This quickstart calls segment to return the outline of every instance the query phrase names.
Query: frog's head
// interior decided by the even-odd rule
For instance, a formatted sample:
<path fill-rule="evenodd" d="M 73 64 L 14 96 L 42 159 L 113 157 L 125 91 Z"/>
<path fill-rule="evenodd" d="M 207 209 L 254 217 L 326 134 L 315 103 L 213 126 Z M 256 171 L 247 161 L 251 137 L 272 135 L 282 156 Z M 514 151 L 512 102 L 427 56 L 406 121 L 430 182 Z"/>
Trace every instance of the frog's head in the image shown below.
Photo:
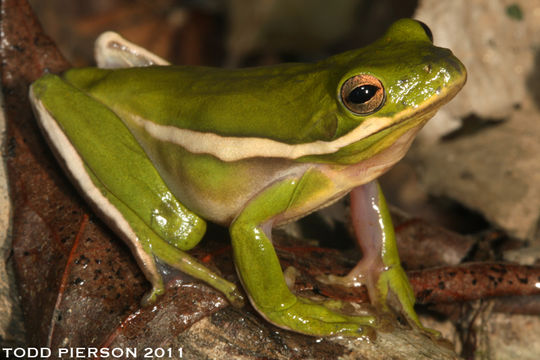
<path fill-rule="evenodd" d="M 309 156 L 310 161 L 317 161 L 350 164 L 370 158 L 391 145 L 405 133 L 410 134 L 420 129 L 435 113 L 440 107 L 452 99 L 466 82 L 466 70 L 462 63 L 448 50 L 433 45 L 431 32 L 427 26 L 417 21 L 409 19 L 402 19 L 393 24 L 383 37 L 367 47 L 349 52 L 330 58 L 327 65 L 337 70 L 329 79 L 328 87 L 333 91 L 339 118 L 334 140 L 343 143 L 335 153 Z"/>

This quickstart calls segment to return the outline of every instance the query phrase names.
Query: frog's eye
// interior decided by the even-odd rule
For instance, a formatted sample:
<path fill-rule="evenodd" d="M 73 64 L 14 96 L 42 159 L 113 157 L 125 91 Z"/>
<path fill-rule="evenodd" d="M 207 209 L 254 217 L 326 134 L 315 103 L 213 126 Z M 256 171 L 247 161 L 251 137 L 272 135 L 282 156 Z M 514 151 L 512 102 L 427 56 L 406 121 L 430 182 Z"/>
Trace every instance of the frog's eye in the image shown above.
<path fill-rule="evenodd" d="M 344 105 L 353 113 L 359 115 L 368 115 L 380 109 L 385 100 L 385 93 L 384 88 L 380 80 L 371 75 L 363 74 L 354 76 L 346 80 L 342 86 L 341 91 L 341 98 Z"/>

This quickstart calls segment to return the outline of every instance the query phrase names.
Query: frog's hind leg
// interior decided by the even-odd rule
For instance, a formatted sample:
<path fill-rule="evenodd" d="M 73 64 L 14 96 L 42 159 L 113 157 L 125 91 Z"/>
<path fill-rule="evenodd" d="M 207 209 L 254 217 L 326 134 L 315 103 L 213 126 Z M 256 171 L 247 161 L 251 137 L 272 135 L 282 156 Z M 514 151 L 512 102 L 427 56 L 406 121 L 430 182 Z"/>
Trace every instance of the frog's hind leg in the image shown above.
<path fill-rule="evenodd" d="M 196 259 L 160 237 L 120 200 L 109 193 L 106 199 L 112 203 L 113 208 L 121 212 L 124 224 L 120 223 L 124 229 L 118 229 L 117 233 L 122 236 L 130 247 L 145 275 L 152 285 L 151 291 L 146 294 L 142 301 L 143 305 L 153 303 L 164 291 L 163 283 L 161 275 L 157 268 L 155 258 L 166 264 L 191 276 L 205 282 L 223 293 L 234 306 L 243 306 L 243 297 L 238 291 L 236 285 L 226 280 L 203 265 Z M 95 184 L 102 185 L 96 178 L 92 179 Z M 112 228 L 119 228 L 119 225 L 112 224 Z M 104 217 L 114 218 L 111 213 Z M 90 178 L 94 175 L 90 173 Z"/>
<path fill-rule="evenodd" d="M 161 237 L 151 228 L 140 219 L 138 215 L 123 203 L 120 199 L 109 193 L 105 199 L 111 203 L 111 213 L 104 215 L 105 218 L 114 219 L 119 217 L 114 214 L 115 209 L 121 213 L 121 220 L 110 225 L 126 240 L 147 278 L 152 283 L 152 290 L 146 294 L 143 300 L 143 305 L 152 303 L 164 292 L 163 281 L 156 265 L 155 257 L 166 264 L 191 276 L 205 282 L 223 293 L 234 306 L 243 306 L 243 297 L 238 291 L 236 285 L 226 280 L 203 265 L 199 261 L 183 251 L 179 250 L 174 244 Z M 104 186 L 90 170 L 88 173 L 93 182 L 98 188 Z"/>
<path fill-rule="evenodd" d="M 388 301 L 392 302 L 406 317 L 410 323 L 432 334 L 436 334 L 436 332 L 423 327 L 414 309 L 415 298 L 413 290 L 403 269 L 400 262 L 394 231 L 389 211 L 383 194 L 377 182 L 373 181 L 354 189 L 351 193 L 351 212 L 354 229 L 363 257 L 349 274 L 343 277 L 330 275 L 318 277 L 318 281 L 348 286 L 358 286 L 363 285 L 367 287 L 370 299 L 375 306 L 384 311 L 389 311 Z"/>
<path fill-rule="evenodd" d="M 196 278 L 201 279 L 222 292 L 236 305 L 242 300 L 234 285 L 212 272 L 183 251 L 193 247 L 201 240 L 206 228 L 205 222 L 182 205 L 169 190 L 139 144 L 116 114 L 99 102 L 55 75 L 47 75 L 36 82 L 31 88 L 30 95 L 42 128 L 61 164 L 85 196 L 94 206 L 104 219 L 129 245 L 153 288 L 146 300 L 151 301 L 164 291 L 163 283 L 155 262 L 154 257 Z"/>

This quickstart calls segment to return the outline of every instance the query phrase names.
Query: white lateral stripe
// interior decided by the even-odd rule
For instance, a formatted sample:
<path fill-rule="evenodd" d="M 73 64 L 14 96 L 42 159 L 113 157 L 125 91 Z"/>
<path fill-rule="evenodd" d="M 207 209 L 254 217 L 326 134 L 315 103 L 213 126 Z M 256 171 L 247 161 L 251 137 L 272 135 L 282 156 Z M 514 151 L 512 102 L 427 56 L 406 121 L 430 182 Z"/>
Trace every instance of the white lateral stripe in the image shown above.
<path fill-rule="evenodd" d="M 317 155 L 333 153 L 344 147 L 369 136 L 393 124 L 392 118 L 371 118 L 365 121 L 356 128 L 345 135 L 332 141 L 317 141 L 300 144 L 289 144 L 270 139 L 251 137 L 230 137 L 180 128 L 168 125 L 160 125 L 136 115 L 132 115 L 128 118 L 157 140 L 169 142 L 180 146 L 193 153 L 210 154 L 224 161 L 236 161 L 256 157 L 273 157 L 295 159 L 308 155 Z"/>
<path fill-rule="evenodd" d="M 411 119 L 417 114 L 428 113 L 426 110 L 438 103 L 444 103 L 444 99 L 448 98 L 447 94 L 454 91 L 455 87 L 446 87 L 438 94 L 434 94 L 419 106 L 406 109 L 401 112 L 398 117 L 373 117 L 365 120 L 357 127 L 343 136 L 332 141 L 317 141 L 299 144 L 289 144 L 270 139 L 253 137 L 229 137 L 166 125 L 160 125 L 134 114 L 127 115 L 128 119 L 144 130 L 157 140 L 169 142 L 183 147 L 193 153 L 212 155 L 224 161 L 236 161 L 249 158 L 260 157 L 272 157 L 292 159 L 296 159 L 303 156 L 329 154 L 334 153 L 346 146 L 366 138 L 386 128 Z M 440 106 L 434 106 L 436 110 Z M 428 117 L 433 116 L 434 112 Z"/>

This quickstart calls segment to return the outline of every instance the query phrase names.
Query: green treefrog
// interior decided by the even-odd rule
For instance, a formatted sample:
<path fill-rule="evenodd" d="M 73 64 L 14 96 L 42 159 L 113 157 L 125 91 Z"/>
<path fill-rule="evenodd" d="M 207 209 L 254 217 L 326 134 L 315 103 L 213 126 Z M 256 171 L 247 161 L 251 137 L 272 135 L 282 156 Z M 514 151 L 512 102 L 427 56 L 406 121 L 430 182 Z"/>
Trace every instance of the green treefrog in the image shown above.
<path fill-rule="evenodd" d="M 61 75 L 46 74 L 32 85 L 29 93 L 39 123 L 57 158 L 84 196 L 117 234 L 127 242 L 153 288 L 143 301 L 150 304 L 165 290 L 156 262 L 165 263 L 207 283 L 222 292 L 234 306 L 243 304 L 243 296 L 236 285 L 212 272 L 185 252 L 198 244 L 205 232 L 206 220 L 229 227 L 235 265 L 241 283 L 251 304 L 265 319 L 282 328 L 314 336 L 345 335 L 361 336 L 379 325 L 375 312 L 360 316 L 343 315 L 335 306 L 296 296 L 288 287 L 271 239 L 272 227 L 296 220 L 352 192 L 355 228 L 360 236 L 363 259 L 347 278 L 327 277 L 323 280 L 349 284 L 366 284 L 374 308 L 391 312 L 389 302 L 405 315 L 411 324 L 421 326 L 414 309 L 414 296 L 398 256 L 390 217 L 382 194 L 375 179 L 403 157 L 418 130 L 461 89 L 466 79 L 466 69 L 450 51 L 433 45 L 430 30 L 418 21 L 403 18 L 392 25 L 383 37 L 366 47 L 343 53 L 312 64 L 296 63 L 240 69 L 220 69 L 208 67 L 170 66 L 161 58 L 110 34 L 98 41 L 97 59 L 102 68 L 72 69 Z"/>

